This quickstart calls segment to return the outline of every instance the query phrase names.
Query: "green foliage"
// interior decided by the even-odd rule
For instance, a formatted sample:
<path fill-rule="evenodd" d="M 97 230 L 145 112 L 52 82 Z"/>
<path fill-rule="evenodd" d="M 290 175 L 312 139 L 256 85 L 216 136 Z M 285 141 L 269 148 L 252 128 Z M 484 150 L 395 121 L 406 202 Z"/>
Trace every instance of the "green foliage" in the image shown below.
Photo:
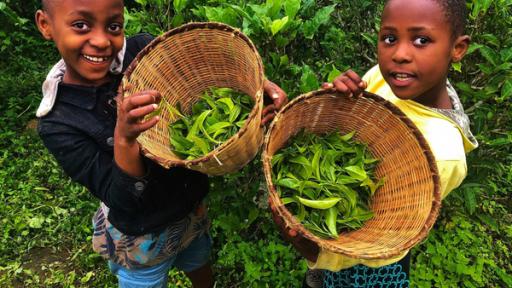
<path fill-rule="evenodd" d="M 202 99 L 193 105 L 190 115 L 184 115 L 181 110 L 179 103 L 176 108 L 168 104 L 165 106 L 172 116 L 178 120 L 169 125 L 169 137 L 172 151 L 177 155 L 183 159 L 195 159 L 207 154 L 237 133 L 239 129 L 243 126 L 254 105 L 252 99 L 248 95 L 237 92 L 229 88 L 211 88 L 203 93 Z"/>
<path fill-rule="evenodd" d="M 84 188 L 70 182 L 43 146 L 35 133 L 25 127 L 33 117 L 40 99 L 40 86 L 48 70 L 59 57 L 52 43 L 43 41 L 31 20 L 40 0 L 17 1 L 0 0 L 0 152 L 0 216 L 2 227 L 0 242 L 0 287 L 113 287 L 115 282 L 105 263 L 90 247 L 91 228 L 90 219 L 98 204 Z M 414 287 L 512 287 L 512 204 L 510 197 L 512 190 L 512 99 L 512 0 L 467 0 L 470 16 L 467 32 L 472 38 L 471 50 L 460 65 L 455 65 L 450 77 L 457 89 L 472 123 L 472 129 L 481 146 L 468 156 L 468 176 L 463 185 L 444 200 L 440 217 L 428 238 L 413 250 L 412 282 Z M 237 27 L 250 37 L 258 48 L 264 62 L 266 76 L 281 86 L 292 98 L 303 92 L 317 89 L 322 82 L 329 81 L 349 67 L 362 74 L 376 63 L 376 33 L 383 1 L 358 0 L 350 1 L 278 0 L 256 1 L 197 0 L 138 0 L 126 2 L 126 30 L 129 35 L 142 31 L 157 35 L 181 24 L 192 21 L 220 21 Z M 218 287 L 299 287 L 306 267 L 294 250 L 282 240 L 270 218 L 260 163 L 257 159 L 238 174 L 212 179 L 211 193 L 208 198 L 214 242 L 213 257 Z M 173 287 L 191 287 L 182 273 L 171 271 L 170 277 Z"/>
<path fill-rule="evenodd" d="M 370 199 L 378 187 L 382 185 L 383 181 L 376 183 L 372 180 L 373 173 L 377 159 L 372 158 L 365 144 L 355 141 L 353 138 L 355 131 L 342 136 L 339 132 L 334 132 L 323 135 L 317 135 L 303 130 L 289 140 L 287 146 L 280 150 L 272 158 L 272 178 L 282 201 L 287 207 L 303 225 L 318 236 L 326 238 L 337 238 L 340 231 L 360 228 L 364 222 L 372 218 L 374 213 L 369 210 Z"/>

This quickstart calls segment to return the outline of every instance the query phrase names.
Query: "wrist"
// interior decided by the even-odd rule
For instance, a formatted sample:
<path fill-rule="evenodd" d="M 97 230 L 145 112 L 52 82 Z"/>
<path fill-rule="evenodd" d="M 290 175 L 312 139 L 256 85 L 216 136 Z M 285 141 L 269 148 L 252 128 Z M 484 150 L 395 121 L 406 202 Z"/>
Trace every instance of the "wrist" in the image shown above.
<path fill-rule="evenodd" d="M 120 145 L 119 146 L 127 148 L 132 148 L 138 146 L 138 141 L 137 143 L 136 138 L 130 138 L 119 135 L 116 130 L 114 134 L 114 142 L 116 146 Z"/>

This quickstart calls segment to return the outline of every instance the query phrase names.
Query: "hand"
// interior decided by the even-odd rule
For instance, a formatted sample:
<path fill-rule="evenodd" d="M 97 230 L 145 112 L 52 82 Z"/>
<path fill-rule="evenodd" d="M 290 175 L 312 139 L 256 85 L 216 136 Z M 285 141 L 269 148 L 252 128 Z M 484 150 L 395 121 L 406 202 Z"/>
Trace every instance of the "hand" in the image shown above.
<path fill-rule="evenodd" d="M 350 97 L 355 96 L 360 96 L 367 87 L 367 83 L 360 78 L 358 74 L 353 71 L 349 69 L 334 80 L 333 83 L 323 83 L 322 88 L 326 89 L 333 88 L 337 91 L 342 93 Z"/>
<path fill-rule="evenodd" d="M 143 132 L 156 125 L 160 118 L 158 115 L 144 121 L 145 116 L 156 110 L 161 99 L 161 95 L 158 91 L 150 90 L 139 92 L 126 98 L 122 99 L 122 95 L 118 96 L 117 115 L 117 122 L 115 130 L 116 141 L 123 141 L 126 143 L 134 143 L 137 137 Z"/>
<path fill-rule="evenodd" d="M 274 117 L 275 115 L 288 101 L 286 93 L 277 85 L 269 80 L 265 79 L 264 86 L 264 91 L 266 96 L 271 98 L 273 104 L 266 105 L 262 112 L 262 120 L 261 125 L 263 126 L 270 122 Z"/>
<path fill-rule="evenodd" d="M 277 225 L 279 229 L 281 235 L 287 242 L 291 243 L 298 252 L 305 258 L 311 262 L 316 262 L 319 252 L 319 248 L 317 244 L 301 235 L 296 231 L 286 226 L 281 218 L 277 217 L 277 211 L 271 211 L 272 217 L 274 221 Z"/>

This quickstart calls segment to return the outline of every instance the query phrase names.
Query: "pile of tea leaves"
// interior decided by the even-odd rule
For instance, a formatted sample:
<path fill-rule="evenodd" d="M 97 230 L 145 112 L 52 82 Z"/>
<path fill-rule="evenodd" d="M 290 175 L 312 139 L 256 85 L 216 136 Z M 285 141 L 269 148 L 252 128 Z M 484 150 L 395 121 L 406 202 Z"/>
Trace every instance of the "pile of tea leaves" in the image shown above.
<path fill-rule="evenodd" d="M 384 184 L 384 179 L 374 179 L 374 170 L 378 160 L 372 157 L 366 145 L 353 139 L 355 131 L 345 135 L 335 132 L 319 136 L 302 130 L 289 141 L 288 146 L 278 151 L 271 159 L 273 178 L 273 182 L 276 186 L 282 201 L 290 212 L 309 230 L 316 235 L 323 238 L 337 238 L 340 232 L 360 228 L 364 222 L 372 218 L 374 213 L 369 209 L 370 201 L 376 190 Z"/>
<path fill-rule="evenodd" d="M 179 104 L 175 107 L 169 105 L 167 108 L 180 119 L 169 125 L 170 142 L 172 151 L 180 158 L 188 160 L 197 158 L 206 155 L 234 135 L 244 124 L 253 107 L 253 101 L 251 97 L 245 94 L 241 93 L 229 88 L 211 88 L 202 95 L 201 100 L 194 104 L 190 115 L 184 115 Z"/>

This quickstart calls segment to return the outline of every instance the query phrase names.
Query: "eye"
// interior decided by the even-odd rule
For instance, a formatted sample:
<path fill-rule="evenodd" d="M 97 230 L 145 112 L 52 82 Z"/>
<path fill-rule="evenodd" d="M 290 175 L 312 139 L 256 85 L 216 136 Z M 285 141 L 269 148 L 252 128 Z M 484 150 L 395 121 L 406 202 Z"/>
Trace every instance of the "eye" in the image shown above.
<path fill-rule="evenodd" d="M 381 40 L 385 43 L 388 44 L 392 44 L 396 41 L 396 37 L 393 35 L 384 35 Z"/>
<path fill-rule="evenodd" d="M 72 24 L 72 26 L 75 30 L 82 31 L 88 31 L 90 27 L 89 26 L 86 22 L 82 21 L 77 21 Z"/>
<path fill-rule="evenodd" d="M 114 32 L 114 33 L 121 32 L 123 28 L 123 25 L 120 23 L 113 23 L 108 26 L 109 31 Z"/>
<path fill-rule="evenodd" d="M 419 46 L 424 46 L 431 42 L 429 38 L 425 37 L 416 37 L 418 38 L 414 39 L 414 45 Z"/>

